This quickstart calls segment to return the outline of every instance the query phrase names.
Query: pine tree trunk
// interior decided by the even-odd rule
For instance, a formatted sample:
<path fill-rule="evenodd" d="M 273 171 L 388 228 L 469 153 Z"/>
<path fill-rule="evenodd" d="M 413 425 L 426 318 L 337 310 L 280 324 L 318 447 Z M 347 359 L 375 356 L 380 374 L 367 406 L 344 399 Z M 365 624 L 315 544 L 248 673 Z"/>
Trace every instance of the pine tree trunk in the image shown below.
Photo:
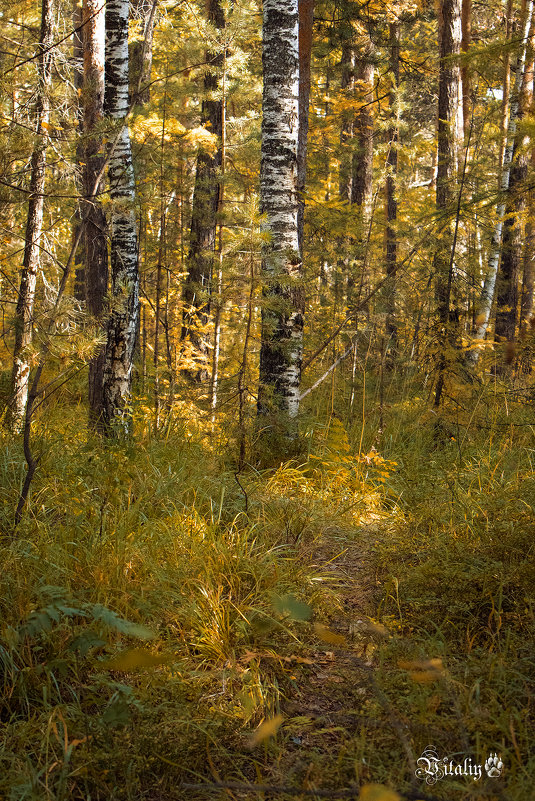
<path fill-rule="evenodd" d="M 261 211 L 266 216 L 265 229 L 270 239 L 262 247 L 263 297 L 258 410 L 261 415 L 271 410 L 276 412 L 275 421 L 285 426 L 289 418 L 297 417 L 299 406 L 299 391 L 301 371 L 304 301 L 301 283 L 301 266 L 298 231 L 297 164 L 299 109 L 298 0 L 264 0 L 263 19 L 263 109 L 260 189 Z"/>
<path fill-rule="evenodd" d="M 186 372 L 192 380 L 201 381 L 208 379 L 207 365 L 209 346 L 209 334 L 206 329 L 209 321 L 211 288 L 216 240 L 217 216 L 220 188 L 218 174 L 221 164 L 221 149 L 220 144 L 215 153 L 200 149 L 198 154 L 191 220 L 189 252 L 187 262 L 188 273 L 183 287 L 183 302 L 184 306 L 181 339 L 190 341 L 198 368 Z M 206 73 L 204 84 L 206 97 L 202 105 L 201 123 L 221 142 L 222 132 L 222 102 L 212 96 L 218 87 L 218 75 L 215 71 Z M 219 0 L 208 0 L 208 19 L 219 29 L 224 28 L 225 20 Z M 216 56 L 208 52 L 206 56 L 207 61 L 212 61 L 215 67 L 221 67 L 223 54 Z"/>
<path fill-rule="evenodd" d="M 468 63 L 466 57 L 461 68 L 462 93 L 463 120 L 465 137 L 467 137 L 471 118 L 471 71 Z M 461 50 L 465 57 L 469 50 L 471 42 L 471 28 L 472 6 L 472 0 L 462 0 L 462 31 Z"/>
<path fill-rule="evenodd" d="M 375 67 L 373 63 L 374 47 L 368 32 L 365 33 L 363 41 L 355 54 L 354 68 L 355 72 L 355 89 L 359 92 L 361 105 L 354 119 L 353 128 L 354 146 L 352 160 L 351 203 L 360 207 L 360 229 L 355 239 L 356 249 L 356 259 L 360 263 L 359 298 L 368 294 L 369 283 L 367 249 L 369 226 L 372 212 L 373 138 L 374 119 L 372 111 Z M 352 305 L 355 275 L 349 275 L 347 304 Z M 369 318 L 369 307 L 367 304 L 363 310 L 366 318 Z"/>
<path fill-rule="evenodd" d="M 397 328 L 395 308 L 396 287 L 395 282 L 395 276 L 397 268 L 397 253 L 398 249 L 396 224 L 397 220 L 397 182 L 398 160 L 399 130 L 399 91 L 400 61 L 399 57 L 400 45 L 400 22 L 394 22 L 389 25 L 390 47 L 390 63 L 391 83 L 389 103 L 389 110 L 391 125 L 389 132 L 389 149 L 387 161 L 386 196 L 386 215 L 387 221 L 385 238 L 386 242 L 386 274 L 388 278 L 386 286 L 386 347 L 389 357 L 386 363 L 390 366 L 392 357 L 397 351 Z"/>
<path fill-rule="evenodd" d="M 30 192 L 25 237 L 25 245 L 21 278 L 15 315 L 15 335 L 12 380 L 12 396 L 7 415 L 7 425 L 16 430 L 20 428 L 27 401 L 30 367 L 28 348 L 32 340 L 34 306 L 36 283 L 40 260 L 40 243 L 43 224 L 46 163 L 46 155 L 48 140 L 47 130 L 49 118 L 50 106 L 49 96 L 53 57 L 52 53 L 54 8 L 52 0 L 42 0 L 41 22 L 39 42 L 38 73 L 38 82 L 36 106 L 36 141 L 31 160 Z"/>
<path fill-rule="evenodd" d="M 372 189 L 373 141 L 373 128 L 374 124 L 372 110 L 375 66 L 373 65 L 374 47 L 370 38 L 367 34 L 364 43 L 355 58 L 355 78 L 362 94 L 362 103 L 354 121 L 355 150 L 352 161 L 351 202 L 361 207 L 364 224 L 368 221 L 371 209 Z"/>
<path fill-rule="evenodd" d="M 73 0 L 73 81 L 73 85 L 77 92 L 78 100 L 76 107 L 76 115 L 80 133 L 84 130 L 83 112 L 84 58 L 83 33 L 82 23 L 83 19 L 82 0 Z M 83 247 L 83 237 L 78 236 L 79 229 L 82 223 L 81 201 L 76 211 L 73 222 L 72 239 L 73 243 L 79 239 L 79 244 L 74 259 L 75 274 L 74 283 L 74 298 L 84 305 L 86 299 L 85 276 L 85 257 Z M 76 143 L 76 161 L 79 179 L 83 173 L 84 152 L 84 143 L 81 136 Z M 83 194 L 81 179 L 78 183 L 80 194 Z"/>
<path fill-rule="evenodd" d="M 109 433 L 115 425 L 119 426 L 117 433 L 129 434 L 131 425 L 130 400 L 133 360 L 139 313 L 139 283 L 135 201 L 135 186 L 130 137 L 126 119 L 128 111 L 128 32 L 129 0 L 106 0 L 106 18 L 105 111 L 120 133 L 109 157 L 108 168 L 111 205 L 110 220 L 111 242 L 111 304 L 106 341 L 103 380 L 103 423 Z"/>
<path fill-rule="evenodd" d="M 352 171 L 353 161 L 351 153 L 352 148 L 348 146 L 353 138 L 354 124 L 354 113 L 344 107 L 341 117 L 340 144 L 341 148 L 339 174 L 339 193 L 341 201 L 347 203 L 351 202 Z M 341 65 L 341 82 L 340 87 L 344 100 L 353 100 L 354 88 L 354 46 L 349 43 L 344 43 L 342 47 Z"/>
<path fill-rule="evenodd" d="M 152 0 L 151 6 L 147 9 L 146 3 L 133 0 L 131 4 L 132 16 L 141 21 L 141 38 L 133 42 L 131 46 L 129 63 L 130 81 L 130 99 L 133 104 L 144 105 L 150 101 L 150 86 L 152 67 L 153 40 L 158 0 Z"/>
<path fill-rule="evenodd" d="M 96 182 L 104 164 L 102 138 L 98 130 L 102 123 L 104 112 L 105 29 L 105 13 L 101 0 L 83 0 L 83 38 L 84 60 L 83 111 L 84 152 L 83 187 L 85 200 L 81 203 L 82 220 L 84 225 L 85 291 L 87 310 L 94 318 L 97 324 L 102 324 L 105 308 L 105 299 L 108 288 L 108 257 L 106 225 L 106 218 L 98 195 L 93 197 Z M 103 411 L 103 378 L 105 349 L 101 347 L 89 365 L 89 425 L 99 426 Z M 102 180 L 97 188 L 97 194 L 103 190 Z"/>
<path fill-rule="evenodd" d="M 535 191 L 533 187 L 530 187 L 528 195 L 528 210 L 525 230 L 523 260 L 523 270 L 521 300 L 520 323 L 520 330 L 522 336 L 529 330 L 532 318 L 535 282 L 535 272 L 534 268 L 535 254 Z M 530 157 L 532 171 L 535 167 L 535 148 L 532 147 Z M 535 96 L 532 82 L 532 98 Z"/>

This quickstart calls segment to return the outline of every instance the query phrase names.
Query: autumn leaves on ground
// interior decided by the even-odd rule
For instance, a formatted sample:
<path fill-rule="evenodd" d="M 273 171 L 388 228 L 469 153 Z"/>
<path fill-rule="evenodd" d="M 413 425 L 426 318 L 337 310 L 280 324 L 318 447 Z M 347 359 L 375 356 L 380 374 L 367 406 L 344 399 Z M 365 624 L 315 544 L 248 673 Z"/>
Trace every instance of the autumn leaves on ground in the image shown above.
<path fill-rule="evenodd" d="M 474 404 L 486 412 L 440 417 L 451 429 L 438 441 L 436 423 L 422 399 L 395 400 L 399 388 L 392 388 L 383 435 L 377 440 L 377 416 L 345 426 L 335 417 L 307 428 L 300 457 L 275 469 L 243 471 L 235 481 L 235 454 L 219 430 L 209 437 L 193 429 L 191 417 L 175 420 L 161 438 L 140 437 L 136 449 L 120 446 L 98 451 L 77 425 L 78 406 L 59 425 L 62 435 L 38 432 L 46 446 L 28 514 L 15 537 L 1 542 L 2 580 L 2 706 L 0 794 L 5 798 L 110 799 L 299 798 L 302 791 L 333 790 L 370 785 L 361 798 L 528 798 L 533 767 L 530 754 L 533 611 L 532 511 L 535 498 L 526 425 L 531 409 L 509 398 L 507 415 L 497 388 L 474 390 Z M 431 742 L 443 754 L 467 753 L 480 760 L 490 751 L 498 751 L 507 769 L 503 780 L 452 778 L 430 787 L 414 777 L 414 762 Z M 22 465 L 18 446 L 6 449 L 3 466 L 3 525 L 9 531 Z M 251 782 L 275 788 L 261 793 L 238 787 Z M 195 787 L 227 782 L 235 789 Z"/>

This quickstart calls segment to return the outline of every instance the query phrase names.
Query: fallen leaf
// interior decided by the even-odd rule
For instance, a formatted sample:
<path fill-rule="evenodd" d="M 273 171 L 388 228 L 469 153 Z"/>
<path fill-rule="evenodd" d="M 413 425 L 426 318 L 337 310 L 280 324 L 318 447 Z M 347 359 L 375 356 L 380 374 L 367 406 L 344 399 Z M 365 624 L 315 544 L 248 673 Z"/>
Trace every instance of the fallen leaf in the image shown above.
<path fill-rule="evenodd" d="M 283 722 L 283 715 L 279 714 L 272 718 L 263 722 L 251 736 L 249 744 L 251 748 L 262 742 L 270 737 L 275 735 Z"/>
<path fill-rule="evenodd" d="M 138 669 L 152 668 L 170 661 L 170 657 L 159 654 L 154 654 L 148 650 L 144 649 L 129 649 L 120 653 L 114 657 L 101 663 L 102 667 L 106 669 L 127 672 Z"/>
<path fill-rule="evenodd" d="M 375 784 L 367 784 L 362 787 L 359 796 L 359 801 L 401 801 L 401 798 L 399 794 L 383 785 Z"/>
<path fill-rule="evenodd" d="M 343 645 L 346 643 L 346 639 L 344 636 L 331 631 L 331 630 L 322 624 L 318 623 L 314 623 L 314 629 L 316 636 L 325 642 L 332 645 Z"/>

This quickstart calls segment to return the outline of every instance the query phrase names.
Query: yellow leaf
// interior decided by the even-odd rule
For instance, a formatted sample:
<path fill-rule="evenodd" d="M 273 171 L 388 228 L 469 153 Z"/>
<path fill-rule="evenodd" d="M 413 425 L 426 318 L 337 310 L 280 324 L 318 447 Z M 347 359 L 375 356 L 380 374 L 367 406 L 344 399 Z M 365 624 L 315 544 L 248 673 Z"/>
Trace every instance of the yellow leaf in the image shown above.
<path fill-rule="evenodd" d="M 401 801 L 401 798 L 399 794 L 383 785 L 375 784 L 367 784 L 362 787 L 359 796 L 359 801 Z"/>
<path fill-rule="evenodd" d="M 253 734 L 250 740 L 250 747 L 253 747 L 262 742 L 270 737 L 275 735 L 283 722 L 283 716 L 279 714 L 272 718 L 263 722 Z"/>
<path fill-rule="evenodd" d="M 329 644 L 334 645 L 343 645 L 346 643 L 346 639 L 343 635 L 337 634 L 329 629 L 325 626 L 319 623 L 314 623 L 314 630 L 316 634 L 320 639 Z"/>
<path fill-rule="evenodd" d="M 123 651 L 116 656 L 102 663 L 102 666 L 106 669 L 127 672 L 138 669 L 151 668 L 165 663 L 169 661 L 169 657 L 155 654 L 146 649 L 135 648 Z"/>
<path fill-rule="evenodd" d="M 415 682 L 424 684 L 436 681 L 444 675 L 444 670 L 442 660 L 437 658 L 433 658 L 428 660 L 414 661 L 400 660 L 398 663 L 399 667 L 409 671 L 409 675 Z"/>

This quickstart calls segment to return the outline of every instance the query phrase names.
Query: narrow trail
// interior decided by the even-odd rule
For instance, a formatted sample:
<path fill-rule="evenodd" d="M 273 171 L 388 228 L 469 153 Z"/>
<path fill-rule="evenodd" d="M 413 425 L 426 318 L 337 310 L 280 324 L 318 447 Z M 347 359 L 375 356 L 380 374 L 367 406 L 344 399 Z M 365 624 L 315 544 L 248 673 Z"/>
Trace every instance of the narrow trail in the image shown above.
<path fill-rule="evenodd" d="M 452 789 L 458 801 L 471 798 L 473 788 L 430 786 L 416 776 L 417 760 L 431 739 L 453 754 L 463 724 L 456 710 L 440 728 L 428 724 L 426 714 L 420 716 L 403 701 L 408 681 L 388 651 L 391 634 L 376 618 L 384 592 L 372 548 L 375 541 L 389 532 L 380 522 L 360 528 L 358 536 L 342 530 L 333 532 L 323 543 L 314 556 L 314 563 L 327 565 L 338 588 L 339 607 L 332 612 L 326 631 L 320 632 L 310 651 L 310 665 L 302 666 L 293 696 L 287 698 L 282 706 L 284 739 L 275 762 L 268 767 L 262 778 L 300 788 L 332 788 L 333 797 L 344 789 L 367 784 L 383 786 L 369 800 L 417 799 L 436 801 L 440 798 L 451 798 Z M 480 787 L 477 796 L 482 801 L 506 797 Z M 265 794 L 267 798 L 291 800 L 299 795 Z M 441 689 L 447 696 L 450 692 L 444 683 Z"/>
<path fill-rule="evenodd" d="M 284 703 L 285 729 L 290 735 L 276 767 L 277 774 L 288 777 L 295 786 L 340 787 L 376 781 L 381 764 L 374 765 L 370 759 L 370 741 L 376 741 L 379 749 L 387 748 L 398 755 L 397 774 L 408 776 L 407 769 L 414 775 L 415 763 L 407 722 L 401 719 L 376 680 L 380 647 L 388 637 L 388 631 L 375 620 L 383 588 L 376 573 L 371 545 L 381 532 L 376 524 L 360 529 L 357 538 L 342 530 L 334 532 L 315 554 L 314 560 L 319 565 L 328 563 L 328 569 L 338 587 L 339 607 L 334 610 L 325 630 L 316 628 L 317 639 L 310 653 L 311 664 L 304 667 L 295 694 Z"/>

